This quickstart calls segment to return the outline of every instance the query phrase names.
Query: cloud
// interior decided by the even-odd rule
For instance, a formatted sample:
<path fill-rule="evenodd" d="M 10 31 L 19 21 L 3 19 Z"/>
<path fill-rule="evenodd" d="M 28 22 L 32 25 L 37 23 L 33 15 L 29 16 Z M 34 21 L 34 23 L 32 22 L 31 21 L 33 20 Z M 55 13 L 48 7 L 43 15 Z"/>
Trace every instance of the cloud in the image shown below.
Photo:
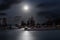
<path fill-rule="evenodd" d="M 9 8 L 10 6 L 11 5 L 15 3 L 19 3 L 23 0 L 2 0 L 2 3 L 0 5 L 0 10 L 4 10 Z"/>
<path fill-rule="evenodd" d="M 41 16 L 41 15 L 45 17 L 47 17 L 51 16 L 52 18 L 56 18 L 60 17 L 59 14 L 60 16 L 60 2 L 59 4 L 60 0 L 59 2 L 52 2 L 48 3 L 50 2 L 46 3 L 41 3 L 37 5 L 37 9 L 38 7 L 41 11 L 38 12 L 37 15 Z"/>
<path fill-rule="evenodd" d="M 60 12 L 56 11 L 57 12 L 53 11 L 40 11 L 42 12 L 38 12 L 37 15 L 39 16 L 43 16 L 47 18 L 49 18 L 50 17 L 55 19 L 56 18 L 60 18 Z"/>

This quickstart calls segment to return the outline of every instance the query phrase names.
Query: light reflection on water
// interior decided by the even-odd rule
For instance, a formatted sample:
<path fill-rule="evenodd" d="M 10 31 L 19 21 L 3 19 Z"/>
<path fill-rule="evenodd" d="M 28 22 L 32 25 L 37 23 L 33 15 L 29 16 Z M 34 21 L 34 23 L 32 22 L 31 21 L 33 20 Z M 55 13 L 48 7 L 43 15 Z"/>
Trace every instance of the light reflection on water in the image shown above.
<path fill-rule="evenodd" d="M 60 40 L 60 30 L 56 30 L 44 31 L 26 31 L 14 30 L 10 30 L 6 31 L 1 31 L 0 34 L 0 40 L 58 40 L 59 39 Z"/>
<path fill-rule="evenodd" d="M 18 38 L 18 40 L 34 40 L 34 38 L 31 32 L 27 31 L 23 31 L 23 33 L 22 31 Z"/>
<path fill-rule="evenodd" d="M 52 30 L 48 31 L 24 31 L 20 32 L 18 39 L 19 40 L 56 40 L 60 39 L 60 30 Z"/>

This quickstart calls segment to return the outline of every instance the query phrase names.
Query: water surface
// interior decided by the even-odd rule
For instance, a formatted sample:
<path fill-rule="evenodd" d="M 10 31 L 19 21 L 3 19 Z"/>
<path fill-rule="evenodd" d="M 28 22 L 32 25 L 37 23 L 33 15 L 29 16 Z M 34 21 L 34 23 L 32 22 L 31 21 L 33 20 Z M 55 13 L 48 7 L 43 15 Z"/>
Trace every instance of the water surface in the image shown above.
<path fill-rule="evenodd" d="M 60 30 L 55 30 L 43 31 L 21 31 L 18 29 L 14 30 L 10 30 L 6 31 L 0 31 L 0 40 L 60 40 Z"/>

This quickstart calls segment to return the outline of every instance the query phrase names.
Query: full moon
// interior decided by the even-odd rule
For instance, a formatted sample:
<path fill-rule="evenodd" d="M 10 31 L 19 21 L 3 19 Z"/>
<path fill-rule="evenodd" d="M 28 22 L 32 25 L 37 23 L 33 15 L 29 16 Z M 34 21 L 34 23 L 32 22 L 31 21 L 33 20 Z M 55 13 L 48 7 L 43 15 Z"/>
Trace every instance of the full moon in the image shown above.
<path fill-rule="evenodd" d="M 26 11 L 30 9 L 29 8 L 26 4 L 24 7 L 24 11 L 25 9 Z"/>

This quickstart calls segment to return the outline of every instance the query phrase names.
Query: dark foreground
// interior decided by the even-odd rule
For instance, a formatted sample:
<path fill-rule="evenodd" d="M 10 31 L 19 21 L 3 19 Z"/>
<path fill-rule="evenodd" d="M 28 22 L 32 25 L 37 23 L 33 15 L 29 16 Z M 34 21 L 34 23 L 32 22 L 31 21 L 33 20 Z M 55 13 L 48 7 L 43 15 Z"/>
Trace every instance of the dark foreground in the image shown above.
<path fill-rule="evenodd" d="M 20 29 L 16 29 L 14 30 L 10 30 L 0 31 L 0 40 L 60 40 L 60 30 L 53 30 L 41 31 L 21 31 Z"/>

